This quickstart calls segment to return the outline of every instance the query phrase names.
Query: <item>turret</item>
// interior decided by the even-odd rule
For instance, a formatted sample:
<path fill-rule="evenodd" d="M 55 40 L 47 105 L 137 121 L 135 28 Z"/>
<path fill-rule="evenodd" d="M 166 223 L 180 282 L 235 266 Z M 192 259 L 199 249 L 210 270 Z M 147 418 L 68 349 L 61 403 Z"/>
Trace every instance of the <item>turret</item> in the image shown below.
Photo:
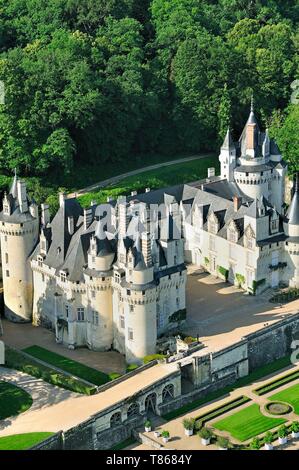
<path fill-rule="evenodd" d="M 227 180 L 232 183 L 234 174 L 234 169 L 236 165 L 236 149 L 231 133 L 230 129 L 228 129 L 223 144 L 221 148 L 221 152 L 219 158 L 221 166 L 221 178 Z"/>
<path fill-rule="evenodd" d="M 292 201 L 287 213 L 285 222 L 284 227 L 285 232 L 288 236 L 286 243 L 286 252 L 288 253 L 289 257 L 288 267 L 290 275 L 290 281 L 289 283 L 291 287 L 299 288 L 299 173 L 297 173 L 295 177 L 294 187 Z"/>
<path fill-rule="evenodd" d="M 16 322 L 26 322 L 31 321 L 32 314 L 33 280 L 29 258 L 38 241 L 39 227 L 38 207 L 36 203 L 29 200 L 27 194 L 25 182 L 18 180 L 17 175 L 15 175 L 9 194 L 4 196 L 3 203 L 3 210 L 0 216 L 1 225 L 0 228 L 4 295 L 5 311 L 5 316 L 9 319 Z"/>

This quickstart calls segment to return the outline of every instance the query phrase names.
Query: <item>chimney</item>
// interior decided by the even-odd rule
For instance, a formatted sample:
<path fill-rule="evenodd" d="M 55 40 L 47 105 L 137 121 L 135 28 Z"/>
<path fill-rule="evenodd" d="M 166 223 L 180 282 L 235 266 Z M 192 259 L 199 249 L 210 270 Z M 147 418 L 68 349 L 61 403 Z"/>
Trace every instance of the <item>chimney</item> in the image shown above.
<path fill-rule="evenodd" d="M 234 206 L 234 211 L 237 212 L 240 208 L 242 204 L 242 198 L 237 196 L 234 196 L 233 200 Z"/>
<path fill-rule="evenodd" d="M 74 218 L 73 216 L 69 216 L 68 219 L 68 231 L 70 235 L 73 235 L 74 231 Z"/>
<path fill-rule="evenodd" d="M 41 207 L 41 223 L 43 227 L 46 227 L 47 225 L 50 221 L 50 216 L 49 205 L 45 204 L 42 204 Z"/>
<path fill-rule="evenodd" d="M 215 176 L 215 168 L 213 167 L 209 168 L 208 169 L 208 178 L 216 177 Z"/>
<path fill-rule="evenodd" d="M 59 204 L 61 208 L 64 204 L 64 203 L 66 196 L 64 193 L 59 193 Z"/>
<path fill-rule="evenodd" d="M 131 191 L 131 196 L 136 196 L 137 195 L 137 191 Z"/>
<path fill-rule="evenodd" d="M 87 230 L 88 228 L 91 224 L 93 220 L 93 212 L 91 208 L 87 208 L 89 209 L 84 209 L 84 230 Z"/>
<path fill-rule="evenodd" d="M 26 186 L 25 182 L 18 180 L 17 184 L 17 188 L 18 200 L 21 213 L 23 213 L 28 211 L 28 204 L 27 197 Z"/>
<path fill-rule="evenodd" d="M 254 124 L 248 124 L 247 127 L 247 134 L 246 138 L 247 148 L 249 150 L 254 150 L 255 148 L 255 129 L 256 125 Z"/>

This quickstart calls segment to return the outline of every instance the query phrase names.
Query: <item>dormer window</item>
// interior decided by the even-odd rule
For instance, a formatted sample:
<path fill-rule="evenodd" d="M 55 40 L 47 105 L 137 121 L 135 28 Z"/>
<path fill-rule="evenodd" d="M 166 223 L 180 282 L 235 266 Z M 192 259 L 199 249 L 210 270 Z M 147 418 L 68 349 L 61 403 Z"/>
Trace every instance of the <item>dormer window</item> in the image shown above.
<path fill-rule="evenodd" d="M 67 277 L 66 272 L 62 271 L 60 273 L 60 278 L 61 282 L 64 282 L 62 283 L 66 282 L 67 278 L 66 280 Z"/>
<path fill-rule="evenodd" d="M 228 241 L 233 242 L 231 243 L 236 243 L 238 239 L 238 236 L 236 230 L 232 229 L 228 229 L 227 235 Z"/>
<path fill-rule="evenodd" d="M 9 204 L 4 204 L 3 207 L 3 211 L 5 215 L 10 215 L 10 208 Z"/>
<path fill-rule="evenodd" d="M 245 247 L 251 250 L 253 250 L 255 247 L 255 234 L 251 226 L 249 225 L 248 225 L 245 230 L 245 234 L 244 241 Z"/>
<path fill-rule="evenodd" d="M 210 233 L 217 234 L 219 229 L 219 222 L 215 214 L 213 213 L 212 213 L 209 218 L 208 221 L 208 230 Z"/>
<path fill-rule="evenodd" d="M 37 258 L 38 266 L 41 267 L 43 266 L 43 257 L 42 256 L 38 256 Z"/>

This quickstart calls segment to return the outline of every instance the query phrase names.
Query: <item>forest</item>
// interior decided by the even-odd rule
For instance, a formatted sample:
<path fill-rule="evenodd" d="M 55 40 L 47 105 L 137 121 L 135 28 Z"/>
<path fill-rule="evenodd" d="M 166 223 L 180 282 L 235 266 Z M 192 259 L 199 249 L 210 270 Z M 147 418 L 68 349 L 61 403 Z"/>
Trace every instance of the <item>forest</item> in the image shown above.
<path fill-rule="evenodd" d="M 289 164 L 291 173 L 299 169 L 299 86 L 295 80 L 299 78 L 298 46 L 299 42 L 299 0 L 0 0 L 0 78 L 5 88 L 5 102 L 0 107 L 0 174 L 10 176 L 15 168 L 21 176 L 52 180 L 61 185 L 83 165 L 93 167 L 117 166 L 141 157 L 150 165 L 151 155 L 175 156 L 181 153 L 189 154 L 216 150 L 229 125 L 237 137 L 248 115 L 252 94 L 258 116 L 264 127 L 269 127 Z"/>

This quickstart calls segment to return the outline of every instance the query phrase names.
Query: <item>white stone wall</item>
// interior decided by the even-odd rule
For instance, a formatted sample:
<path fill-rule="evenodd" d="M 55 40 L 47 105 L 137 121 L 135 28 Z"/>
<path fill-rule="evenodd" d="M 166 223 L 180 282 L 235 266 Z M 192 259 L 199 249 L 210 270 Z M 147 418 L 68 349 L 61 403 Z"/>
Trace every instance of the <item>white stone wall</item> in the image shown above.
<path fill-rule="evenodd" d="M 38 238 L 38 219 L 32 220 L 30 219 L 21 225 L 4 222 L 2 222 L 0 227 L 1 235 L 1 251 L 5 308 L 6 314 L 9 318 L 13 319 L 12 315 L 17 317 L 19 321 L 31 321 L 32 315 L 33 287 L 33 278 L 29 260 L 28 258 L 37 242 Z"/>

